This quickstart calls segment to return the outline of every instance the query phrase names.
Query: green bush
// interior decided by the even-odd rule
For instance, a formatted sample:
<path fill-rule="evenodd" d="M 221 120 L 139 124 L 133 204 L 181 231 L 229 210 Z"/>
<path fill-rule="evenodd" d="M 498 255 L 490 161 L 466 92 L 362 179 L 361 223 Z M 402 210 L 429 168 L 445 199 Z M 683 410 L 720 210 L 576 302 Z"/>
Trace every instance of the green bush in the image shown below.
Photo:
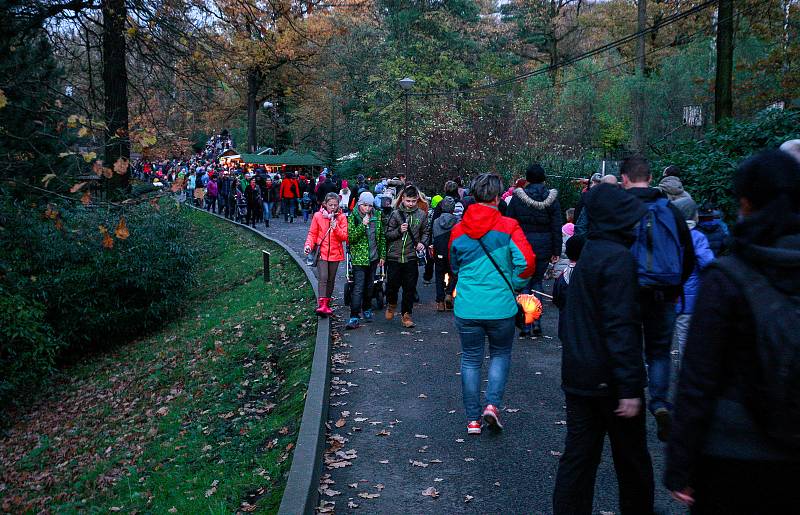
<path fill-rule="evenodd" d="M 703 139 L 686 141 L 677 145 L 675 149 L 665 154 L 654 162 L 654 170 L 660 170 L 671 164 L 679 165 L 683 169 L 682 180 L 684 186 L 699 203 L 706 200 L 711 200 L 718 204 L 730 220 L 735 219 L 738 206 L 731 190 L 734 171 L 740 162 L 750 156 L 764 150 L 777 147 L 786 140 L 800 138 L 800 111 L 765 111 L 750 121 L 736 121 L 730 120 L 708 131 Z"/>
<path fill-rule="evenodd" d="M 0 399 L 5 404 L 7 392 L 47 373 L 57 357 L 73 356 L 88 349 L 103 348 L 136 337 L 173 317 L 181 307 L 185 290 L 193 280 L 193 258 L 187 230 L 176 202 L 162 200 L 157 209 L 148 203 L 125 208 L 124 212 L 64 204 L 43 204 L 6 198 L 0 206 L 0 271 L 0 286 L 11 295 L 0 306 L 3 374 L 5 379 Z M 122 215 L 126 219 L 130 237 L 119 239 L 114 233 Z M 21 377 L 20 366 L 6 364 L 21 355 L 30 365 Z M 108 231 L 114 247 L 104 248 L 102 226 Z M 5 378 L 7 369 L 18 376 Z"/>
<path fill-rule="evenodd" d="M 41 376 L 50 372 L 55 364 L 59 352 L 64 345 L 62 340 L 54 335 L 52 328 L 45 320 L 45 309 L 43 305 L 33 300 L 30 296 L 11 291 L 0 283 L 0 406 L 5 406 L 17 398 L 15 394 L 20 388 L 37 383 Z M 0 421 L 4 420 L 1 411 Z"/>

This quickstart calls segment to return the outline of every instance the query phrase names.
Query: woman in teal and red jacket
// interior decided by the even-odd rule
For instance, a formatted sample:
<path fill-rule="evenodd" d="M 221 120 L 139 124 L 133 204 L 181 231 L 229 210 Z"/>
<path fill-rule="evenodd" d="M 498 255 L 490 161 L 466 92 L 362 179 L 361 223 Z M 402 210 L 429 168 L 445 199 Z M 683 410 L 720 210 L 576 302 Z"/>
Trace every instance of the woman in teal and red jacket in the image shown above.
<path fill-rule="evenodd" d="M 339 264 L 344 258 L 343 243 L 347 243 L 348 235 L 348 228 L 347 219 L 339 208 L 339 196 L 335 193 L 330 193 L 325 196 L 322 208 L 314 214 L 304 248 L 305 255 L 309 254 L 318 245 L 320 249 L 319 260 L 317 267 L 318 279 L 318 305 L 316 312 L 321 315 L 331 315 L 332 311 L 329 306 L 334 287 L 335 279 Z"/>
<path fill-rule="evenodd" d="M 455 321 L 462 345 L 461 372 L 463 396 L 468 425 L 467 434 L 481 434 L 481 416 L 491 429 L 502 429 L 499 413 L 510 364 L 511 350 L 515 332 L 516 298 L 506 281 L 516 290 L 522 289 L 535 271 L 535 255 L 517 221 L 500 215 L 497 206 L 503 183 L 497 175 L 483 173 L 471 183 L 470 193 L 476 201 L 464 213 L 463 220 L 452 229 L 450 244 L 450 260 L 452 272 L 459 277 L 454 307 Z M 489 339 L 490 359 L 486 392 L 486 405 L 481 413 L 480 394 L 481 366 L 483 361 L 485 340 Z"/>

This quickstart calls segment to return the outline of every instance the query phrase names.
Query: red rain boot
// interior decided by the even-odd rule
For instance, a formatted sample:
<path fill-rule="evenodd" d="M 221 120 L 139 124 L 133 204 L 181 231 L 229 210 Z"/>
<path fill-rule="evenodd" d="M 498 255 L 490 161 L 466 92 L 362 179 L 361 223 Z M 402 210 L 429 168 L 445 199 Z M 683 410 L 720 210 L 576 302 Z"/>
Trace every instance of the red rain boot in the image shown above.
<path fill-rule="evenodd" d="M 331 298 L 329 297 L 327 298 L 322 298 L 322 305 L 320 309 L 323 315 L 328 316 L 332 315 L 334 313 L 333 312 L 329 305 Z"/>
<path fill-rule="evenodd" d="M 320 297 L 319 299 L 318 297 L 318 305 L 315 311 L 317 314 L 321 316 L 325 316 L 326 314 L 325 310 L 323 308 L 327 303 L 328 298 L 324 298 Z"/>

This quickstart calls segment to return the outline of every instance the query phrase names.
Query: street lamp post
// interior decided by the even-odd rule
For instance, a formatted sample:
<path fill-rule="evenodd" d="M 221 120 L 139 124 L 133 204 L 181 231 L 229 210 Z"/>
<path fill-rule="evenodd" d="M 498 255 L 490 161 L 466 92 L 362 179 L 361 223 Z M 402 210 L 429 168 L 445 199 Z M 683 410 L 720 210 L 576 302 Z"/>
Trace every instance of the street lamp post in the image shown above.
<path fill-rule="evenodd" d="M 400 80 L 399 83 L 404 92 L 405 113 L 404 128 L 404 167 L 406 176 L 409 176 L 409 126 L 408 128 L 409 120 L 409 91 L 415 83 L 415 81 L 409 77 L 407 77 Z"/>
<path fill-rule="evenodd" d="M 270 117 L 273 127 L 273 153 L 276 153 L 277 143 L 276 138 L 277 140 L 277 129 L 275 119 L 275 112 L 270 113 Z M 275 104 L 270 101 L 266 101 L 262 104 L 265 111 L 269 111 L 275 108 Z"/>

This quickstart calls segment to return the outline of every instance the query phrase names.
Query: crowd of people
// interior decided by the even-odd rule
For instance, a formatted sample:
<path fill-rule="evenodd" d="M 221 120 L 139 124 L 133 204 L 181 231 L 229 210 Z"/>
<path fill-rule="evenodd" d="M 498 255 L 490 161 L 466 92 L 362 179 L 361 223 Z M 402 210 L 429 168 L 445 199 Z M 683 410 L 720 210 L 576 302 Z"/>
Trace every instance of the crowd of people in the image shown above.
<path fill-rule="evenodd" d="M 567 435 L 556 478 L 552 510 L 558 514 L 591 514 L 596 472 L 608 434 L 619 486 L 621 513 L 652 514 L 655 482 L 647 441 L 646 411 L 656 419 L 657 438 L 667 444 L 665 486 L 694 513 L 788 513 L 800 499 L 790 483 L 800 469 L 800 251 L 800 139 L 742 161 L 730 186 L 740 205 L 738 222 L 729 230 L 718 207 L 707 199 L 697 202 L 684 187 L 679 166 L 665 167 L 655 185 L 648 160 L 632 155 L 621 164 L 619 176 L 594 174 L 575 205 L 563 210 L 558 191 L 547 186 L 547 172 L 536 162 L 507 189 L 498 175 L 481 173 L 465 187 L 458 181 L 447 181 L 432 197 L 402 175 L 370 182 L 362 175 L 349 182 L 326 169 L 316 177 L 294 172 L 244 171 L 215 164 L 201 155 L 190 160 L 137 164 L 135 173 L 165 181 L 184 201 L 255 226 L 281 215 L 287 224 L 301 216 L 309 228 L 303 251 L 318 273 L 317 314 L 330 316 L 339 264 L 347 262 L 345 301 L 351 311 L 345 327 L 352 331 L 374 320 L 375 299 L 385 299 L 384 318 L 411 329 L 420 274 L 426 284 L 435 283 L 435 310 L 452 313 L 461 343 L 461 382 L 468 435 L 502 429 L 501 408 L 515 340 L 542 335 L 541 324 L 520 322 L 519 293 L 550 299 L 559 312 L 558 336 L 562 343 L 562 387 L 566 396 Z M 481 402 L 481 369 L 488 339 L 488 382 Z M 555 279 L 551 296 L 543 291 L 547 273 Z M 672 370 L 674 350 L 678 356 L 679 370 Z"/>
<path fill-rule="evenodd" d="M 607 434 L 618 479 L 621 513 L 652 514 L 655 482 L 647 441 L 646 406 L 656 421 L 658 439 L 666 443 L 665 486 L 694 513 L 790 513 L 800 499 L 792 484 L 800 469 L 800 255 L 800 140 L 740 162 L 732 187 L 739 204 L 739 219 L 730 231 L 716 206 L 707 200 L 699 204 L 683 186 L 678 166 L 665 168 L 655 188 L 649 162 L 639 155 L 624 160 L 619 175 L 592 176 L 577 205 L 562 212 L 557 190 L 548 188 L 545 170 L 535 163 L 506 191 L 499 176 L 482 173 L 465 188 L 449 180 L 440 194 L 429 197 L 403 176 L 351 189 L 331 183 L 313 220 L 303 249 L 319 270 L 318 314 L 330 315 L 337 266 L 349 256 L 352 267 L 349 330 L 373 320 L 372 303 L 378 270 L 385 267 L 386 320 L 400 316 L 402 327 L 412 327 L 420 268 L 426 282 L 436 277 L 436 309 L 452 310 L 461 343 L 461 379 L 468 435 L 503 428 L 500 415 L 515 336 L 541 335 L 542 326 L 518 324 L 519 292 L 550 297 L 542 291 L 545 271 L 557 270 L 551 299 L 559 311 L 558 335 L 562 342 L 562 387 L 566 395 L 567 433 L 553 497 L 553 511 L 558 514 L 591 514 L 596 473 Z M 481 371 L 487 339 L 489 348 L 488 383 L 481 403 Z M 672 370 L 674 348 L 678 354 L 679 370 Z M 670 396 L 670 387 L 677 375 L 677 391 Z M 326 176 L 316 186 L 330 184 Z"/>

